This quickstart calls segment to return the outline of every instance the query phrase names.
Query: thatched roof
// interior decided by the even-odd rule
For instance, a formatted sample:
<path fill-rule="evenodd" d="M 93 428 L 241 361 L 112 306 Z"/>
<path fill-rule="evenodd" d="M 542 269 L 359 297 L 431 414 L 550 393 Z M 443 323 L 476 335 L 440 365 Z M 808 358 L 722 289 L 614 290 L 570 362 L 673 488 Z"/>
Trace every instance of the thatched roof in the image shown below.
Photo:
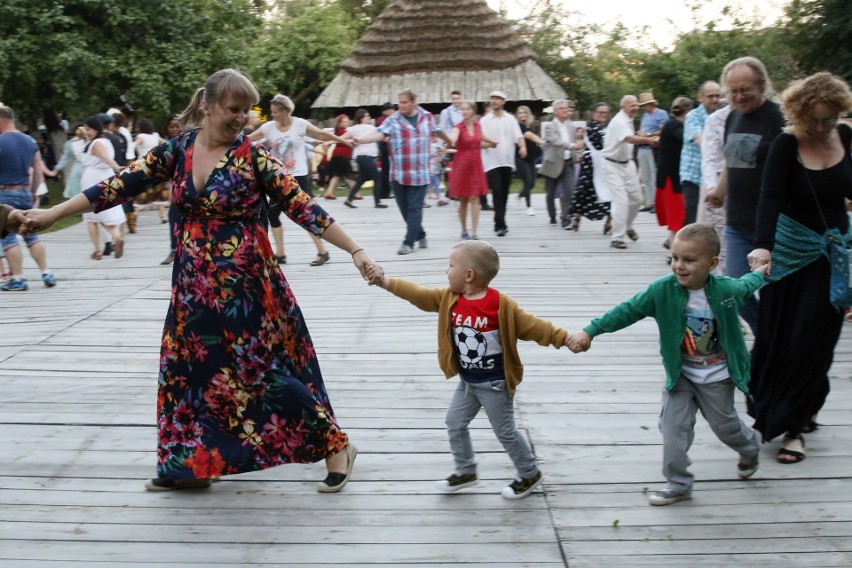
<path fill-rule="evenodd" d="M 411 87 L 418 95 L 418 103 L 446 102 L 452 89 L 460 89 L 465 98 L 481 101 L 487 100 L 490 92 L 496 89 L 504 90 L 511 100 L 551 100 L 565 96 L 564 92 L 535 62 L 535 55 L 528 43 L 482 0 L 394 0 L 377 18 L 342 63 L 340 72 L 313 104 L 314 108 L 370 106 L 396 100 L 398 91 Z"/>

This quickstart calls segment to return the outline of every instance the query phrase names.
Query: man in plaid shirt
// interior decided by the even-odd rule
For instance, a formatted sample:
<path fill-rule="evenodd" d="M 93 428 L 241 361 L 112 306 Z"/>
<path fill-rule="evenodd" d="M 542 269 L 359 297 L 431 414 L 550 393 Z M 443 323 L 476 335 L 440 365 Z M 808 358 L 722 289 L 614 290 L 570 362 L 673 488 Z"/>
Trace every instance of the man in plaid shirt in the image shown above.
<path fill-rule="evenodd" d="M 431 136 L 434 132 L 450 146 L 450 140 L 440 128 L 432 114 L 417 105 L 415 93 L 408 88 L 398 94 L 399 111 L 389 116 L 379 127 L 377 131 L 356 140 L 357 143 L 379 142 L 384 141 L 388 142 L 390 162 L 390 180 L 396 201 L 407 227 L 404 240 L 397 254 L 404 255 L 414 252 L 414 242 L 419 242 L 419 248 L 427 248 L 426 233 L 422 226 L 422 209 L 430 178 L 430 148 Z"/>
<path fill-rule="evenodd" d="M 707 81 L 700 87 L 698 100 L 701 104 L 687 114 L 684 122 L 683 143 L 680 159 L 680 167 L 679 172 L 685 204 L 685 224 L 691 224 L 696 222 L 700 188 L 702 176 L 701 167 L 701 137 L 707 116 L 714 112 L 720 104 L 720 85 L 713 81 Z"/>

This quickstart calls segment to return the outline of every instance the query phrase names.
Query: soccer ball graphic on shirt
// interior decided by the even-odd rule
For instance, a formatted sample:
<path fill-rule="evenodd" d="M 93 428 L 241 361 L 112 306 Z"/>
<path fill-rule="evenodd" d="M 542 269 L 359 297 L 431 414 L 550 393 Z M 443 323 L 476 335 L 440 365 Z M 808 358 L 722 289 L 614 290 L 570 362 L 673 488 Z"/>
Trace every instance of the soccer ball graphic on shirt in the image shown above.
<path fill-rule="evenodd" d="M 454 329 L 454 337 L 460 356 L 461 361 L 466 364 L 475 363 L 479 361 L 485 355 L 487 348 L 486 338 L 483 334 L 471 327 L 465 326 L 461 326 Z"/>

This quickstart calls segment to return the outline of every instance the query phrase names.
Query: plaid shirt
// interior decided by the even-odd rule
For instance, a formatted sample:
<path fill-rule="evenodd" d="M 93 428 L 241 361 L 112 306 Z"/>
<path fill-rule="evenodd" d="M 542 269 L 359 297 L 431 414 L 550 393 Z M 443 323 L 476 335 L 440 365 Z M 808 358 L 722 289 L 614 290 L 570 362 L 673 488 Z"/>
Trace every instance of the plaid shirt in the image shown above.
<path fill-rule="evenodd" d="M 431 134 L 441 130 L 431 113 L 417 106 L 417 128 L 413 127 L 408 120 L 398 111 L 386 119 L 378 128 L 379 132 L 389 137 L 388 142 L 388 148 L 390 159 L 390 166 L 389 179 L 404 185 L 420 186 L 430 184 L 430 156 Z"/>
<path fill-rule="evenodd" d="M 684 121 L 683 142 L 680 159 L 680 166 L 679 173 L 681 182 L 688 181 L 700 186 L 702 177 L 701 170 L 701 148 L 695 141 L 695 136 L 702 134 L 708 114 L 703 104 L 697 107 L 688 113 Z"/>

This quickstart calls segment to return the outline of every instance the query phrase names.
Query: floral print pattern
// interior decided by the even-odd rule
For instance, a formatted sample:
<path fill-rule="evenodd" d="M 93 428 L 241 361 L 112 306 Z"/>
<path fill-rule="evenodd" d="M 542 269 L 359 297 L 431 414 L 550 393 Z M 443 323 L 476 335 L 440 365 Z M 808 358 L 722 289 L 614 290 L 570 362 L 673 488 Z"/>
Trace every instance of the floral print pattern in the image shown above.
<path fill-rule="evenodd" d="M 349 440 L 337 425 L 324 385 L 311 338 L 293 293 L 277 264 L 269 242 L 265 221 L 266 197 L 280 204 L 289 218 L 318 236 L 334 221 L 308 194 L 302 192 L 280 161 L 262 146 L 254 146 L 242 135 L 219 162 L 203 188 L 195 188 L 192 177 L 192 157 L 197 131 L 189 131 L 156 147 L 120 174 L 85 191 L 96 212 L 121 203 L 159 183 L 173 181 L 172 205 L 179 208 L 185 219 L 177 228 L 178 243 L 172 277 L 172 293 L 162 339 L 157 406 L 158 446 L 158 476 L 178 479 L 205 478 L 262 469 L 286 463 L 317 462 L 344 449 Z"/>

